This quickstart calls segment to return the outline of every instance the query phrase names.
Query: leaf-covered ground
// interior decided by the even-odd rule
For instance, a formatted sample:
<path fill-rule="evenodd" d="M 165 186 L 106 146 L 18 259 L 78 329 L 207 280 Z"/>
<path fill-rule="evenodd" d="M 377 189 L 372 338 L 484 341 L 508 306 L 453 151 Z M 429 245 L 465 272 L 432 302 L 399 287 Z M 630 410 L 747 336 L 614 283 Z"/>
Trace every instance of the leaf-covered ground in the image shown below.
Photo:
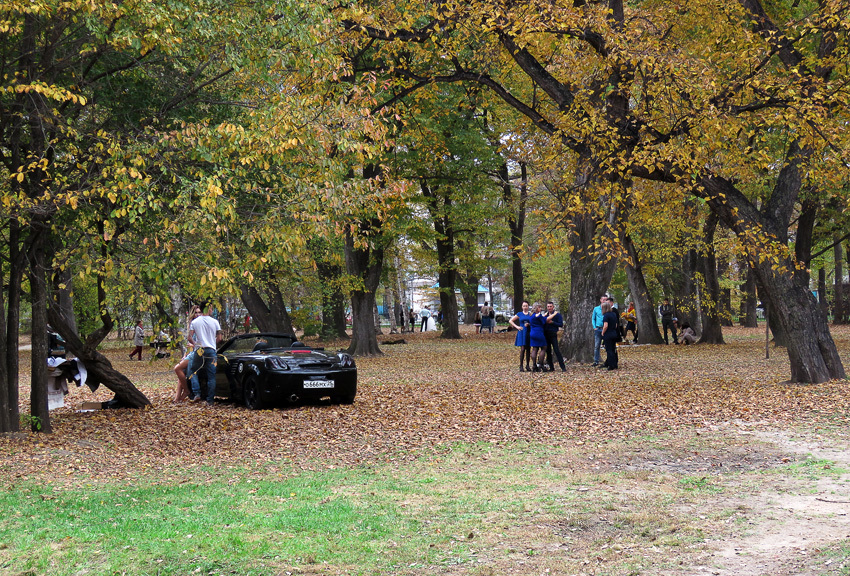
<path fill-rule="evenodd" d="M 405 335 L 408 344 L 383 347 L 384 357 L 358 359 L 360 391 L 353 406 L 303 406 L 256 412 L 225 403 L 212 407 L 171 401 L 174 386 L 173 361 L 128 362 L 129 346 L 107 352 L 118 369 L 127 374 L 154 403 L 149 409 L 79 412 L 82 402 L 112 398 L 108 390 L 73 389 L 66 399 L 66 407 L 53 411 L 53 435 L 23 433 L 0 437 L 0 469 L 9 483 L 22 478 L 60 484 L 74 484 L 131 479 L 141 475 L 169 482 L 200 466 L 225 467 L 275 460 L 306 468 L 412 459 L 458 442 L 531 440 L 574 445 L 602 438 L 627 438 L 641 432 L 660 432 L 681 427 L 695 428 L 740 420 L 769 428 L 802 425 L 816 428 L 846 427 L 850 422 L 850 397 L 846 380 L 816 385 L 785 385 L 789 372 L 786 352 L 772 348 L 766 361 L 763 331 L 734 328 L 725 330 L 726 346 L 622 346 L 620 372 L 603 372 L 586 365 L 568 366 L 567 373 L 520 374 L 512 334 L 478 335 L 465 333 L 462 341 L 444 341 L 435 333 Z M 833 332 L 846 366 L 850 366 L 850 328 L 836 327 Z M 21 387 L 21 413 L 27 412 L 28 392 Z M 22 354 L 22 383 L 28 380 L 26 354 Z"/>

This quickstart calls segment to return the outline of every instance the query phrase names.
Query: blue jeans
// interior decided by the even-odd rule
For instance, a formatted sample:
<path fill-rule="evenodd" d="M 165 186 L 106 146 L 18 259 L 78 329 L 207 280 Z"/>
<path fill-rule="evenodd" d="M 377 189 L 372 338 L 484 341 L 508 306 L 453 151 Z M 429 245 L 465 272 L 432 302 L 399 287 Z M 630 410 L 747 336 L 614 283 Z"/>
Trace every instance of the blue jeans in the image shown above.
<path fill-rule="evenodd" d="M 594 331 L 594 363 L 600 363 L 601 359 L 600 349 L 602 342 L 602 328 L 595 328 Z"/>
<path fill-rule="evenodd" d="M 215 393 L 215 381 L 217 357 L 215 348 L 198 348 L 190 357 L 187 373 L 187 379 L 191 381 L 192 397 L 200 397 L 200 386 L 197 374 L 200 369 L 205 368 L 207 376 L 208 395 L 207 402 L 213 402 Z"/>

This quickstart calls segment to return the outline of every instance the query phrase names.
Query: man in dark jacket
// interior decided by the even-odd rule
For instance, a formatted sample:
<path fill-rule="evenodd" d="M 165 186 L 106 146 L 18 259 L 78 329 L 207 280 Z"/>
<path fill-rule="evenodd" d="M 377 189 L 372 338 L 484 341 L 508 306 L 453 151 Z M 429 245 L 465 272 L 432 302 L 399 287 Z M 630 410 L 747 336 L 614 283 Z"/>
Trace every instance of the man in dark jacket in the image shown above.
<path fill-rule="evenodd" d="M 558 342 L 558 332 L 563 326 L 563 318 L 560 312 L 556 311 L 552 301 L 547 303 L 547 317 L 544 326 L 544 334 L 547 344 L 547 349 L 546 360 L 550 371 L 554 371 L 553 352 L 558 361 L 560 367 L 563 372 L 566 372 L 565 364 Z"/>
<path fill-rule="evenodd" d="M 674 319 L 675 308 L 669 303 L 669 299 L 665 298 L 662 305 L 659 308 L 659 313 L 661 317 L 665 344 L 669 344 L 668 335 L 668 328 L 672 333 L 674 344 L 678 344 L 676 325 Z"/>

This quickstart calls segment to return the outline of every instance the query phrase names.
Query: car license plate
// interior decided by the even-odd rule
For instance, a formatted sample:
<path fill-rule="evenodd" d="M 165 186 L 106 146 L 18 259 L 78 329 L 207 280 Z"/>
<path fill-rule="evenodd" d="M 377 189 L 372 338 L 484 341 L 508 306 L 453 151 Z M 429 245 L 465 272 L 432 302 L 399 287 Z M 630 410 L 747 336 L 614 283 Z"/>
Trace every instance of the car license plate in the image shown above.
<path fill-rule="evenodd" d="M 335 380 L 305 380 L 303 386 L 306 389 L 313 389 L 330 388 L 334 388 Z"/>

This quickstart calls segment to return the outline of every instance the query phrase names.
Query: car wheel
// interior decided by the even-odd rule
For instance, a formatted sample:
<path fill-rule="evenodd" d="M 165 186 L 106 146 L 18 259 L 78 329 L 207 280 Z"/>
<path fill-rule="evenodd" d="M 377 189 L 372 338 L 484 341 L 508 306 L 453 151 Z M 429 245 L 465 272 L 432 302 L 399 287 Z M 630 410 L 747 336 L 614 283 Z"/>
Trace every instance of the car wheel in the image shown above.
<path fill-rule="evenodd" d="M 243 400 L 246 407 L 251 410 L 259 410 L 264 407 L 259 393 L 259 387 L 256 376 L 250 375 L 243 381 Z"/>

